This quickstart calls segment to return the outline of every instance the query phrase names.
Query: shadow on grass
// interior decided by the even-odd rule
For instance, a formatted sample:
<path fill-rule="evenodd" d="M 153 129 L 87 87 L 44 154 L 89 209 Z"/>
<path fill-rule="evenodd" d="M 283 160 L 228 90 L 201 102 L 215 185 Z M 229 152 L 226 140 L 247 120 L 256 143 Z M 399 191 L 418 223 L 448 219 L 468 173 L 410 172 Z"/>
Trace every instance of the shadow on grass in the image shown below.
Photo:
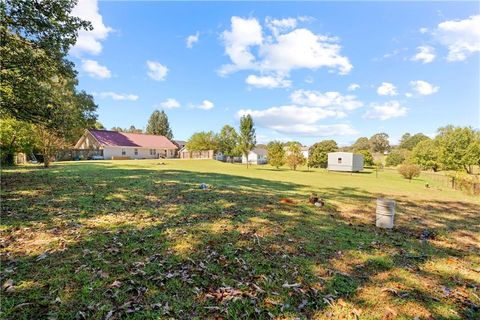
<path fill-rule="evenodd" d="M 467 256 L 478 251 L 478 247 L 463 248 L 445 247 L 419 240 L 415 223 L 407 219 L 428 213 L 426 226 L 438 231 L 466 229 L 475 232 L 479 231 L 473 203 L 435 201 L 416 203 L 403 198 L 397 199 L 401 212 L 398 231 L 379 230 L 372 226 L 375 196 L 358 188 L 314 189 L 333 206 L 322 211 L 308 204 L 295 192 L 306 189 L 303 185 L 216 173 L 202 173 L 164 168 L 160 170 L 138 169 L 121 169 L 105 164 L 91 164 L 87 167 L 67 167 L 26 175 L 5 176 L 2 180 L 3 204 L 6 209 L 2 222 L 7 228 L 2 237 L 2 267 L 8 271 L 1 276 L 13 280 L 12 290 L 4 291 L 2 318 L 76 318 L 101 319 L 106 317 L 139 319 L 164 317 L 185 318 L 247 318 L 268 319 L 272 316 L 290 315 L 310 318 L 328 311 L 340 312 L 337 302 L 341 299 L 380 318 L 383 311 L 368 311 L 374 301 L 367 301 L 359 292 L 371 286 L 381 301 L 400 306 L 407 302 L 436 319 L 448 318 L 438 311 L 438 306 L 453 309 L 461 317 L 475 319 L 479 309 L 469 296 L 443 296 L 437 283 L 457 288 L 468 285 L 478 287 L 479 283 L 468 278 L 458 278 L 453 285 L 449 274 L 425 272 L 422 267 L 433 260 Z M 406 279 L 398 277 L 392 270 L 402 270 L 413 279 L 423 277 L 434 284 L 435 290 L 428 290 L 429 286 L 413 285 Z M 42 246 L 42 242 L 27 242 L 37 233 L 62 239 Z M 403 286 L 401 290 L 382 291 L 387 281 L 377 277 L 384 275 Z M 39 246 L 47 254 L 31 253 L 23 245 Z M 443 213 L 445 208 L 458 217 L 455 221 L 445 220 Z M 286 195 L 295 200 L 296 205 L 282 204 L 278 200 Z M 208 191 L 198 189 L 202 181 L 212 186 Z M 410 317 L 409 311 L 399 310 L 399 316 Z"/>

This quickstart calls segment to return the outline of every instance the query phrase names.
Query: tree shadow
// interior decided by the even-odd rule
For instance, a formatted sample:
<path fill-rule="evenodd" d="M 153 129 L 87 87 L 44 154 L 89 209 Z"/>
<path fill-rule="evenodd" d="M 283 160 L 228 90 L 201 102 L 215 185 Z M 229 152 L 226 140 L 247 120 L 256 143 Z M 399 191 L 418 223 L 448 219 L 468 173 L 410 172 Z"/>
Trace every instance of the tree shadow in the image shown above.
<path fill-rule="evenodd" d="M 7 229 L 2 236 L 2 267 L 2 279 L 13 279 L 13 289 L 3 288 L 3 318 L 105 318 L 108 314 L 113 318 L 252 318 L 265 319 L 281 315 L 311 318 L 331 312 L 342 314 L 342 304 L 348 305 L 347 318 L 355 308 L 363 309 L 367 316 L 381 317 L 384 311 L 374 311 L 366 292 L 373 292 L 378 300 L 398 309 L 398 317 L 409 317 L 418 310 L 422 317 L 439 319 L 456 318 L 442 313 L 445 308 L 454 310 L 459 318 L 475 319 L 479 312 L 472 293 L 480 284 L 468 274 L 433 272 L 429 265 L 454 257 L 459 265 L 465 267 L 465 257 L 480 253 L 476 244 L 446 245 L 449 241 L 421 240 L 419 232 L 427 227 L 439 234 L 468 231 L 474 235 L 479 232 L 477 207 L 473 203 L 431 200 L 417 203 L 405 197 L 398 197 L 397 229 L 391 231 L 374 228 L 375 198 L 384 195 L 369 193 L 359 188 L 328 188 L 311 190 L 305 185 L 216 173 L 200 173 L 166 168 L 160 171 L 140 168 L 122 169 L 110 165 L 89 163 L 89 168 L 74 169 L 67 167 L 46 174 L 6 176 L 2 181 L 3 200 L 7 215 L 1 221 Z M 316 192 L 327 201 L 327 208 L 316 208 L 305 201 L 309 191 Z M 445 296 L 441 291 L 443 285 L 458 293 Z M 294 200 L 293 204 L 279 202 L 285 195 Z M 457 219 L 445 219 L 445 210 Z M 41 243 L 49 236 L 57 238 L 45 244 Z M 200 189 L 201 182 L 209 185 L 207 190 Z"/>

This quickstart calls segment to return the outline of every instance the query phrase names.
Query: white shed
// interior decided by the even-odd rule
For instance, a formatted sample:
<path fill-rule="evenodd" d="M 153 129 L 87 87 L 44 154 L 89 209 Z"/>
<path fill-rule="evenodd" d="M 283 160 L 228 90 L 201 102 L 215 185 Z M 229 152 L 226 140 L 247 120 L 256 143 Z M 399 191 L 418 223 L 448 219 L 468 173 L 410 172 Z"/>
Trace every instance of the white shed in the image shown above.
<path fill-rule="evenodd" d="M 339 171 L 356 172 L 363 171 L 364 158 L 362 154 L 356 154 L 348 152 L 333 152 L 328 154 L 328 170 L 333 171 Z"/>

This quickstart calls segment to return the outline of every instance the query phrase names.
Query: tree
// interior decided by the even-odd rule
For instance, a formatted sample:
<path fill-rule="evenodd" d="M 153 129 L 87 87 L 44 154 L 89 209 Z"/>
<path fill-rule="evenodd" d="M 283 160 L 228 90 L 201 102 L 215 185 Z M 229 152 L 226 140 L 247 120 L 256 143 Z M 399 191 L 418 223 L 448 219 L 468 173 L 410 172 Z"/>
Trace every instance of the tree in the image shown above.
<path fill-rule="evenodd" d="M 337 151 L 338 147 L 336 142 L 333 140 L 324 140 L 311 146 L 309 150 L 309 167 L 317 167 L 326 168 L 328 163 L 328 153 Z"/>
<path fill-rule="evenodd" d="M 411 181 L 414 178 L 412 177 L 417 177 L 420 175 L 421 171 L 420 166 L 413 164 L 401 164 L 403 165 L 399 166 L 398 171 L 405 179 L 407 179 Z"/>
<path fill-rule="evenodd" d="M 58 97 L 55 87 L 65 79 L 73 79 L 77 76 L 72 63 L 66 59 L 69 48 L 75 44 L 78 32 L 80 29 L 88 30 L 92 28 L 90 23 L 79 18 L 71 16 L 71 12 L 76 3 L 76 0 L 67 0 L 57 1 L 49 0 L 41 1 L 19 0 L 0 1 L 0 16 L 2 23 L 0 27 L 0 54 L 2 61 L 0 68 L 1 79 L 0 94 L 0 107 L 4 116 L 8 116 L 33 123 L 40 123 L 54 129 L 56 125 L 52 120 L 52 113 L 63 109 L 62 101 Z"/>
<path fill-rule="evenodd" d="M 416 145 L 422 141 L 431 139 L 425 135 L 421 133 L 418 133 L 412 136 L 408 133 L 407 133 L 402 136 L 402 137 L 398 146 L 398 148 L 402 149 L 413 150 L 413 149 Z"/>
<path fill-rule="evenodd" d="M 472 173 L 472 166 L 468 163 L 472 159 L 466 154 L 472 144 L 478 141 L 478 131 L 473 130 L 471 127 L 457 127 L 450 125 L 445 127 L 439 128 L 438 133 L 435 139 L 438 143 L 439 147 L 439 159 L 444 169 L 451 170 L 456 170 L 463 169 L 468 173 Z M 473 151 L 474 147 L 472 147 Z"/>
<path fill-rule="evenodd" d="M 32 152 L 35 142 L 34 128 L 32 124 L 10 118 L 0 119 L 0 145 L 1 161 L 2 165 L 13 165 L 15 153 L 22 152 L 28 153 Z"/>
<path fill-rule="evenodd" d="M 296 143 L 293 143 L 288 146 L 287 153 L 285 161 L 288 166 L 293 170 L 295 171 L 297 167 L 297 166 L 304 165 L 306 161 L 305 157 L 301 151 L 301 145 Z"/>
<path fill-rule="evenodd" d="M 238 142 L 238 135 L 235 129 L 229 125 L 225 125 L 221 130 L 218 136 L 218 148 L 220 152 L 224 155 L 228 157 L 233 161 L 233 157 L 238 156 L 239 154 L 237 146 Z"/>
<path fill-rule="evenodd" d="M 477 132 L 477 137 L 475 141 L 470 144 L 465 153 L 462 160 L 469 168 L 470 173 L 474 172 L 472 166 L 476 165 L 480 167 L 480 132 Z"/>
<path fill-rule="evenodd" d="M 435 173 L 439 169 L 441 165 L 439 161 L 439 150 L 438 141 L 427 139 L 429 140 L 424 140 L 420 142 L 413 148 L 412 153 L 412 159 L 413 163 L 420 165 L 424 169 L 432 169 Z"/>
<path fill-rule="evenodd" d="M 124 132 L 129 133 L 143 133 L 143 130 L 139 128 L 138 129 L 133 125 L 132 124 L 129 128 L 124 131 Z"/>
<path fill-rule="evenodd" d="M 388 150 L 390 149 L 389 138 L 388 134 L 384 133 L 378 133 L 374 135 L 369 139 L 369 142 L 371 146 L 371 150 L 374 152 L 378 152 L 383 153 Z"/>
<path fill-rule="evenodd" d="M 204 151 L 211 150 L 218 151 L 218 140 L 216 136 L 212 131 L 207 132 L 201 131 L 203 132 L 198 132 L 193 134 L 187 142 L 186 146 L 189 151 Z"/>
<path fill-rule="evenodd" d="M 161 135 L 166 137 L 169 139 L 173 138 L 172 130 L 171 130 L 167 115 L 163 110 L 161 111 L 155 110 L 149 118 L 146 130 L 146 134 Z"/>
<path fill-rule="evenodd" d="M 38 147 L 41 151 L 43 155 L 44 159 L 44 167 L 47 168 L 49 167 L 50 163 L 54 158 L 57 151 L 66 146 L 66 143 L 64 139 L 53 131 L 42 125 L 35 125 L 35 131 L 37 135 L 38 140 Z"/>
<path fill-rule="evenodd" d="M 366 137 L 361 137 L 356 140 L 356 141 L 351 147 L 354 151 L 365 150 L 370 150 L 370 148 L 371 148 L 369 139 Z"/>
<path fill-rule="evenodd" d="M 358 154 L 362 154 L 364 157 L 364 163 L 366 166 L 370 166 L 374 165 L 374 162 L 372 154 L 367 150 L 359 150 L 355 152 Z"/>
<path fill-rule="evenodd" d="M 106 130 L 106 129 L 102 123 L 97 120 L 93 126 L 92 128 L 94 129 L 101 130 Z"/>
<path fill-rule="evenodd" d="M 241 117 L 240 122 L 240 131 L 238 143 L 238 149 L 241 153 L 247 160 L 247 169 L 248 167 L 248 155 L 251 150 L 255 147 L 256 143 L 256 137 L 254 125 L 252 117 L 248 114 Z"/>
<path fill-rule="evenodd" d="M 271 141 L 267 146 L 267 155 L 268 163 L 272 166 L 276 167 L 277 169 L 285 164 L 285 148 L 284 143 L 283 143 L 279 141 Z"/>
<path fill-rule="evenodd" d="M 409 158 L 409 154 L 408 150 L 395 149 L 390 152 L 386 158 L 386 166 L 397 166 L 405 162 L 405 160 Z"/>

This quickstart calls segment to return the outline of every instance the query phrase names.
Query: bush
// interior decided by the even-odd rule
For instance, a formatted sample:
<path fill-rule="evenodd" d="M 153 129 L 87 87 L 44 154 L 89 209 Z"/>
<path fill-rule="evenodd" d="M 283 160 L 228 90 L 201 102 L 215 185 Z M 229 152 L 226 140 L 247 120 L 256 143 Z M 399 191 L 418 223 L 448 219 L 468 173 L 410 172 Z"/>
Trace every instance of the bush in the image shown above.
<path fill-rule="evenodd" d="M 405 157 L 404 153 L 397 150 L 393 150 L 386 158 L 386 166 L 397 166 L 401 164 L 405 161 L 406 157 Z"/>
<path fill-rule="evenodd" d="M 364 157 L 364 165 L 367 166 L 372 166 L 374 163 L 373 157 L 369 150 L 360 150 L 355 152 L 358 154 L 362 154 Z"/>
<path fill-rule="evenodd" d="M 421 171 L 421 167 L 417 165 L 413 164 L 403 164 L 398 168 L 398 172 L 406 179 L 408 179 L 411 181 L 414 177 L 418 177 L 420 175 Z"/>

